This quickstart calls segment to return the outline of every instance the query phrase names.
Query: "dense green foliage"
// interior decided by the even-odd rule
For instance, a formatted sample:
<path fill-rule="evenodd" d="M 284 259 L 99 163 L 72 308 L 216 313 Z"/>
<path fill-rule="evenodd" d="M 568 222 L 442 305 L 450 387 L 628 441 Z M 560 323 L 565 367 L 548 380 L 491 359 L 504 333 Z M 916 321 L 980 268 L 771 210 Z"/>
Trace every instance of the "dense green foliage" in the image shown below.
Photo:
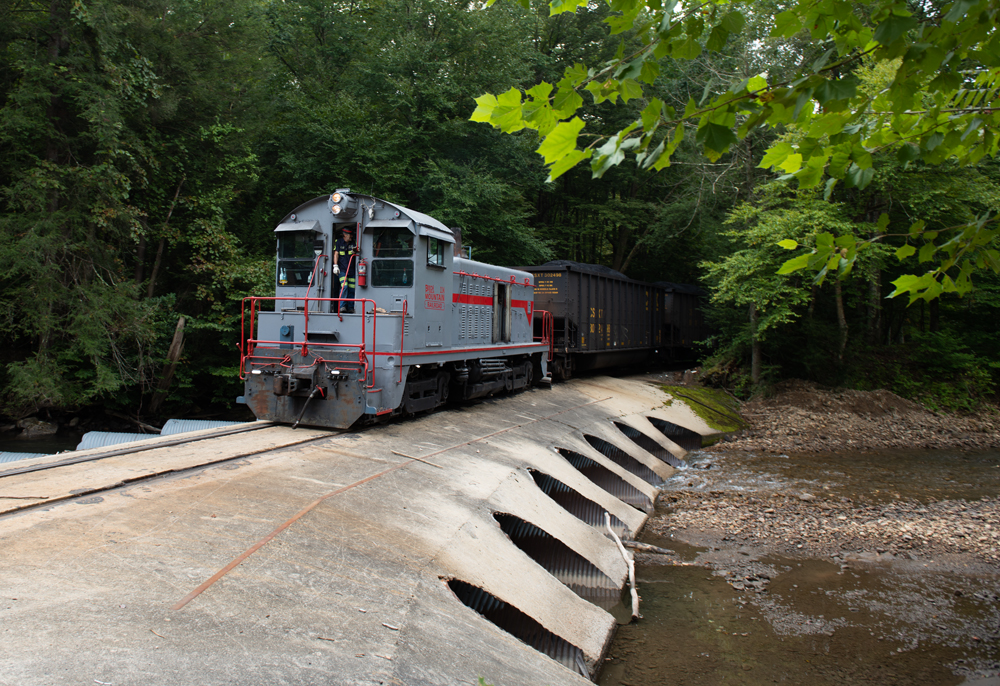
<path fill-rule="evenodd" d="M 93 403 L 141 414 L 153 395 L 178 318 L 186 319 L 184 351 L 163 414 L 194 414 L 228 405 L 241 390 L 237 376 L 240 299 L 273 290 L 274 222 L 304 201 L 342 186 L 373 193 L 460 226 L 477 259 L 511 265 L 566 259 L 605 264 L 642 280 L 699 283 L 710 289 L 717 367 L 739 384 L 752 357 L 764 369 L 759 379 L 790 375 L 861 386 L 873 383 L 958 408 L 993 393 L 1000 359 L 995 325 L 1000 282 L 985 269 L 974 292 L 915 305 L 885 298 L 890 283 L 914 269 L 896 255 L 939 269 L 943 238 L 956 226 L 982 222 L 974 240 L 990 236 L 986 218 L 1000 210 L 1000 174 L 992 158 L 973 159 L 971 137 L 987 149 L 988 116 L 962 139 L 963 153 L 948 136 L 920 135 L 921 155 L 899 154 L 900 140 L 867 146 L 886 123 L 871 113 L 848 122 L 856 97 L 879 108 L 878 94 L 906 72 L 906 55 L 883 55 L 901 62 L 843 60 L 815 35 L 795 29 L 800 6 L 756 5 L 736 19 L 740 6 L 705 5 L 701 31 L 690 21 L 669 23 L 671 50 L 652 50 L 648 28 L 625 5 L 596 3 L 553 14 L 547 3 L 501 3 L 487 9 L 449 0 L 336 1 L 291 0 L 13 0 L 0 9 L 0 413 L 19 416 L 45 408 L 75 409 Z M 572 83 L 572 115 L 587 126 L 573 141 L 586 141 L 600 172 L 541 158 L 534 150 L 551 148 L 551 133 L 533 125 L 513 136 L 469 120 L 483 92 L 520 94 L 577 73 L 579 63 L 639 70 Z M 808 87 L 824 108 L 783 119 L 783 127 L 731 127 L 770 108 L 769 121 L 799 86 L 788 85 L 804 62 L 856 84 L 851 98 L 833 98 L 818 81 Z M 826 266 L 835 248 L 843 282 L 778 271 L 789 256 L 779 241 L 793 240 Z M 741 94 L 743 109 L 718 119 L 707 110 L 728 93 Z M 662 145 L 663 156 L 635 159 L 635 141 L 650 130 L 649 153 Z M 805 177 L 820 159 L 836 184 Z M 829 170 L 845 144 L 851 154 L 841 175 Z M 987 261 L 994 238 L 970 251 Z M 921 218 L 921 232 L 889 234 Z M 893 23 L 872 8 L 870 27 Z M 928 115 L 920 114 L 912 130 L 926 131 Z M 915 41 L 905 21 L 897 40 Z M 840 127 L 867 126 L 839 140 Z M 933 100 L 934 88 L 912 76 Z M 753 79 L 766 72 L 766 91 Z M 775 16 L 786 18 L 775 38 Z"/>

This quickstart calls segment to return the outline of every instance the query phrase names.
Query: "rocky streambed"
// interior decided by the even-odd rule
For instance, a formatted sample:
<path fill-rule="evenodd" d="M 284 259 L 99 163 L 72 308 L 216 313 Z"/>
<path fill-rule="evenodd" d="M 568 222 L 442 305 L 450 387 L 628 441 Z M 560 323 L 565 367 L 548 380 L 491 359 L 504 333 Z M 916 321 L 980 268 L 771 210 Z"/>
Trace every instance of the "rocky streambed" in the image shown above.
<path fill-rule="evenodd" d="M 751 427 L 730 440 L 689 455 L 689 466 L 666 483 L 641 540 L 673 551 L 672 555 L 636 553 L 643 620 L 620 628 L 599 680 L 605 686 L 658 684 L 777 683 L 830 684 L 955 684 L 1000 685 L 1000 454 L 996 420 L 988 416 L 958 420 L 934 415 L 890 394 L 828 391 L 793 383 L 776 397 L 741 408 Z"/>

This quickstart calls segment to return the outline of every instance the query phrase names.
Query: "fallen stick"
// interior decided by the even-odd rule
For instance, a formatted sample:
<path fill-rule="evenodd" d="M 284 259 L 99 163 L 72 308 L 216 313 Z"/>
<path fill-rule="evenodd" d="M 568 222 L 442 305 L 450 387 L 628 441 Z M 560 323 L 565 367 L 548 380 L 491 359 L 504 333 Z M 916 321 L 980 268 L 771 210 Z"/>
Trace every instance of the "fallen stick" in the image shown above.
<path fill-rule="evenodd" d="M 105 408 L 104 413 L 111 416 L 128 421 L 135 424 L 144 430 L 152 434 L 157 434 L 161 433 L 161 429 L 143 422 L 142 421 L 119 412 L 106 409 Z"/>
<path fill-rule="evenodd" d="M 48 499 L 48 496 L 12 496 L 0 495 L 0 499 L 37 499 L 41 500 Z"/>
<path fill-rule="evenodd" d="M 642 543 L 637 541 L 627 540 L 623 540 L 622 542 L 625 547 L 643 552 L 660 554 L 665 555 L 675 555 L 675 552 L 668 549 L 649 544 Z"/>
<path fill-rule="evenodd" d="M 615 533 L 611 526 L 610 514 L 605 512 L 606 527 L 617 544 L 624 560 L 625 560 L 629 571 L 629 578 L 631 590 L 632 608 L 632 619 L 635 620 L 639 618 L 639 600 L 635 584 L 635 578 L 634 563 L 628 554 L 621 540 Z"/>

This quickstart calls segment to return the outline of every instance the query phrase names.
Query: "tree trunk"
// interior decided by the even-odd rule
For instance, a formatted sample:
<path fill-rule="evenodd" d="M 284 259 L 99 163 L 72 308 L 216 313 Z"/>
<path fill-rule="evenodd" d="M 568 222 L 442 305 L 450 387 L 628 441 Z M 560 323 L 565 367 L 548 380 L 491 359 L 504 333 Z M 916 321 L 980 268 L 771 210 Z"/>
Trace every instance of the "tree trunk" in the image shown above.
<path fill-rule="evenodd" d="M 929 328 L 930 332 L 935 333 L 939 331 L 939 308 L 940 296 L 934 299 L 929 302 Z"/>
<path fill-rule="evenodd" d="M 881 270 L 876 268 L 869 284 L 869 306 L 868 329 L 868 340 L 870 344 L 877 345 L 881 337 L 882 315 L 881 290 Z"/>
<path fill-rule="evenodd" d="M 158 275 L 162 260 L 166 240 L 165 236 L 161 236 L 158 246 L 157 252 L 147 289 L 147 298 L 152 298 L 153 296 Z M 160 230 L 164 232 L 168 225 L 177 202 L 178 197 L 186 177 L 182 177 L 177 187 L 169 210 Z"/>
<path fill-rule="evenodd" d="M 50 0 L 49 11 L 49 34 L 47 48 L 50 65 L 54 68 L 67 42 L 66 26 L 69 22 L 68 9 L 62 0 Z M 60 149 L 55 133 L 60 131 L 62 122 L 67 117 L 57 84 L 54 83 L 51 89 L 46 114 L 51 131 L 46 140 L 45 159 L 54 167 L 59 165 Z M 38 356 L 43 358 L 50 348 L 54 331 L 52 323 L 54 307 L 53 301 L 50 297 L 47 304 L 47 314 L 44 327 L 39 337 Z M 48 209 L 49 215 L 55 217 L 60 207 L 60 192 L 56 187 L 49 192 Z M 46 267 L 51 266 L 52 258 L 51 253 L 45 256 Z M 62 229 L 67 243 L 70 238 L 67 234 L 67 226 L 63 225 Z"/>
<path fill-rule="evenodd" d="M 752 343 L 751 360 L 751 380 L 755 385 L 760 383 L 761 377 L 762 357 L 760 341 L 757 334 L 758 320 L 758 316 L 755 304 L 751 304 L 749 310 Z"/>
<path fill-rule="evenodd" d="M 141 284 L 144 276 L 144 265 L 146 245 L 146 240 L 145 236 L 141 236 L 137 247 L 136 262 L 134 272 L 134 280 L 137 286 Z"/>
<path fill-rule="evenodd" d="M 152 298 L 153 296 L 158 275 L 162 260 L 163 253 L 165 248 L 165 237 L 161 237 L 159 241 L 158 248 L 151 273 L 150 280 L 147 287 L 147 298 Z"/>
<path fill-rule="evenodd" d="M 627 255 L 628 245 L 631 234 L 631 230 L 626 226 L 619 226 L 616 231 L 616 239 L 613 252 L 613 263 L 612 268 L 618 271 L 623 271 L 627 265 L 635 251 Z"/>
<path fill-rule="evenodd" d="M 186 322 L 185 317 L 180 317 L 167 355 L 167 362 L 164 366 L 159 383 L 150 403 L 150 412 L 154 414 L 158 412 L 170 386 L 179 359 L 183 350 L 183 335 Z"/>
<path fill-rule="evenodd" d="M 834 282 L 835 288 L 835 292 L 836 306 L 838 325 L 840 332 L 840 337 L 838 349 L 837 360 L 838 364 L 842 363 L 848 337 L 848 327 L 844 310 L 841 282 L 838 280 Z"/>

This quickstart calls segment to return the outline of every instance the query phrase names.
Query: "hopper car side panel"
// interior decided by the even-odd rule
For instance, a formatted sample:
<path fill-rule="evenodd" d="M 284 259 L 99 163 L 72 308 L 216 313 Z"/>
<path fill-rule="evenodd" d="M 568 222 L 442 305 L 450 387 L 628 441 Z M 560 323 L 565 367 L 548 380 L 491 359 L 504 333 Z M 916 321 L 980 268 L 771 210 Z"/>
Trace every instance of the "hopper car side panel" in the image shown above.
<path fill-rule="evenodd" d="M 553 366 L 557 376 L 568 377 L 576 370 L 594 369 L 645 361 L 681 352 L 708 336 L 700 308 L 701 291 L 695 287 L 678 284 L 654 284 L 636 281 L 607 268 L 558 260 L 539 266 L 521 268 L 535 276 L 535 307 L 551 313 L 553 320 Z"/>

